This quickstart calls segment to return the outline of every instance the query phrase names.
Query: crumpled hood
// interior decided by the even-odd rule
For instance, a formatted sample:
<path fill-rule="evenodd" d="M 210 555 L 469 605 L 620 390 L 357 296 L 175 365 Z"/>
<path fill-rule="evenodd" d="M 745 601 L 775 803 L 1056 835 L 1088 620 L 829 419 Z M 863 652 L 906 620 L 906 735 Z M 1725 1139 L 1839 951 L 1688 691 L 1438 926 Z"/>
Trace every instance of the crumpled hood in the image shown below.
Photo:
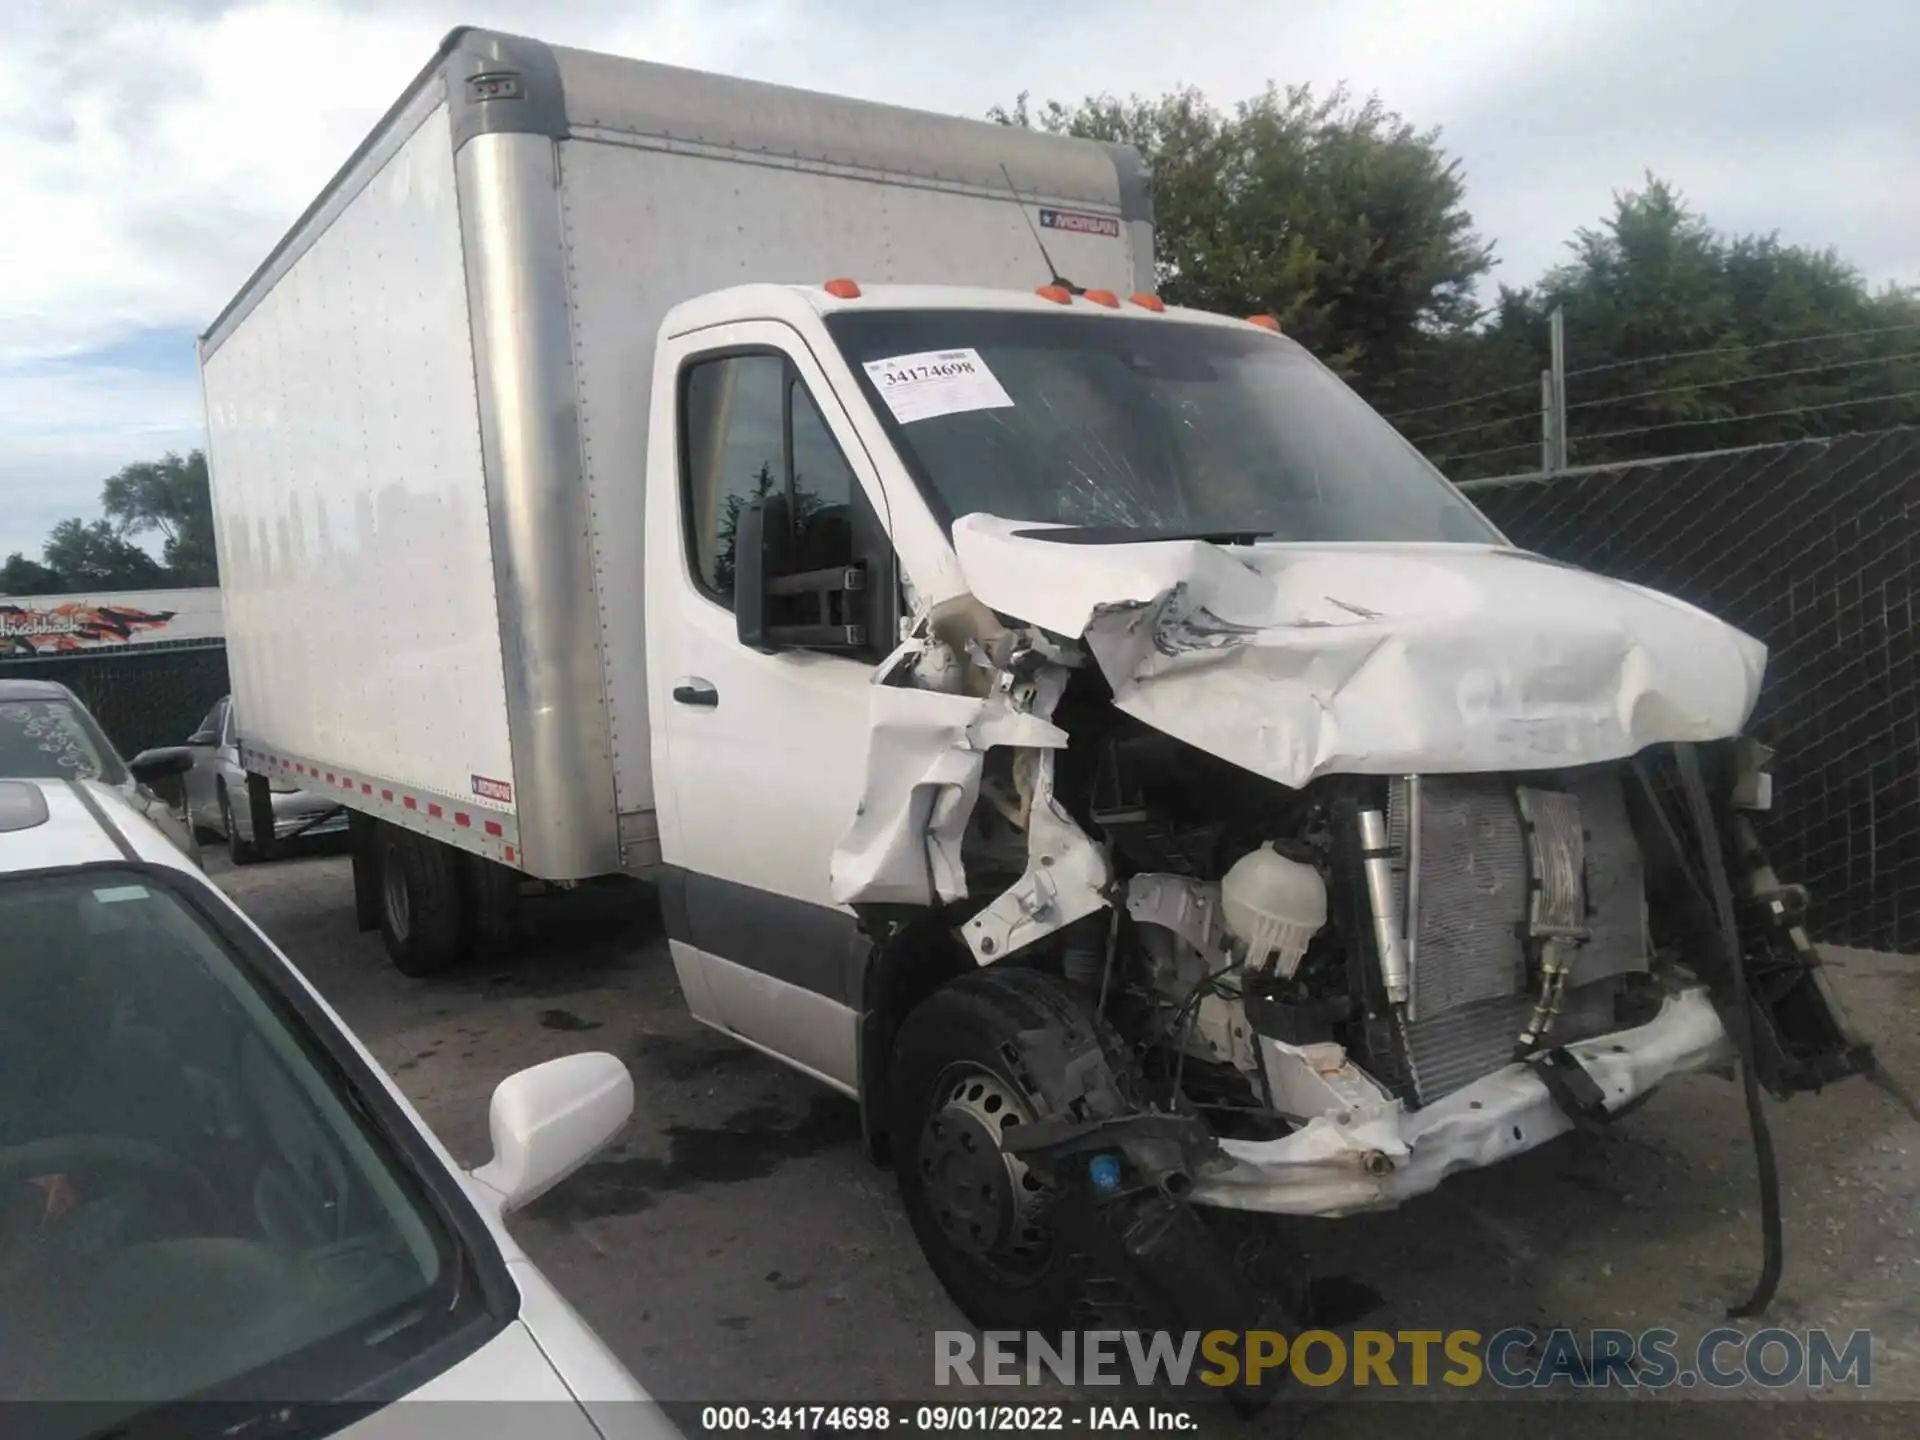
<path fill-rule="evenodd" d="M 991 609 L 1084 643 L 1113 689 L 1117 708 L 1160 730 L 1286 785 L 1298 787 L 1323 774 L 1465 773 L 1535 769 L 1618 760 L 1655 743 L 1711 740 L 1739 734 L 1757 698 L 1767 653 L 1761 643 L 1683 601 L 1500 547 L 1445 544 L 1279 544 L 1228 548 L 1197 540 L 1097 546 L 1035 538 L 1036 524 L 970 514 L 953 526 L 957 557 L 972 594 Z"/>

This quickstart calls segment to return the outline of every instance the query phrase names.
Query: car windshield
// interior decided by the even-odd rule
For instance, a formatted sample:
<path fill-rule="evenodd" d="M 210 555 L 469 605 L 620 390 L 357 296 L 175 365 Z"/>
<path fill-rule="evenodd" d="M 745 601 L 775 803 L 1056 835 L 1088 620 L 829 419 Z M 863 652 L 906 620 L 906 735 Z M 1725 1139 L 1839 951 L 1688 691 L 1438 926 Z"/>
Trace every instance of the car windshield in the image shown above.
<path fill-rule="evenodd" d="M 27 699 L 0 699 L 0 777 L 43 779 L 96 779 L 112 785 L 123 783 L 127 774 L 114 748 L 88 714 L 74 702 L 61 698 Z"/>
<path fill-rule="evenodd" d="M 825 321 L 928 499 L 948 522 L 970 512 L 1087 528 L 1086 539 L 1213 535 L 1303 541 L 1448 541 L 1500 544 L 1500 536 L 1411 445 L 1297 343 L 1265 331 L 1096 314 L 878 310 L 836 312 Z"/>
<path fill-rule="evenodd" d="M 369 1386 L 474 1318 L 467 1260 L 417 1172 L 409 1169 L 338 1062 L 242 945 L 183 895 L 189 883 L 133 868 L 103 867 L 0 880 L 0 1238 L 0 1400 L 84 1398 L 142 1408 L 189 1396 L 323 1401 Z"/>

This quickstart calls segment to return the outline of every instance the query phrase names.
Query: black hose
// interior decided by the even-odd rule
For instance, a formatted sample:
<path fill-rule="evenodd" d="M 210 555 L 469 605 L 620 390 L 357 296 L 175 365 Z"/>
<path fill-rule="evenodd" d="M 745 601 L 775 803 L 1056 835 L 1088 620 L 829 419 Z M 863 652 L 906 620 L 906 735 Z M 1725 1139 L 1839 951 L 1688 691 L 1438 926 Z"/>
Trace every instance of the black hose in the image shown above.
<path fill-rule="evenodd" d="M 1755 1065 L 1752 1020 L 1747 982 L 1719 830 L 1702 780 L 1695 750 L 1689 743 L 1675 746 L 1678 769 L 1700 843 L 1725 959 L 1730 969 L 1734 1001 L 1731 1034 L 1741 1065 L 1744 1096 L 1758 1174 L 1763 1242 L 1763 1262 L 1760 1276 L 1748 1300 L 1727 1310 L 1728 1318 L 1746 1318 L 1762 1313 L 1775 1297 L 1783 1267 L 1783 1235 L 1777 1160 L 1763 1106 Z"/>

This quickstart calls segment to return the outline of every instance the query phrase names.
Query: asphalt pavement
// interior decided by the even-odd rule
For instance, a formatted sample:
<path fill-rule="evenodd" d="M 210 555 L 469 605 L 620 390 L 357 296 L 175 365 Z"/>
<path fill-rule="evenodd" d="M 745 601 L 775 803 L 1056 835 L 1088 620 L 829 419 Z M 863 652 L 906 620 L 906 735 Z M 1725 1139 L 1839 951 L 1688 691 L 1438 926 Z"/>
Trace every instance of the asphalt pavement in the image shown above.
<path fill-rule="evenodd" d="M 348 861 L 327 855 L 235 869 L 216 856 L 208 868 L 340 1010 L 463 1164 L 486 1159 L 489 1094 L 513 1070 L 583 1048 L 614 1052 L 633 1069 L 635 1118 L 606 1152 L 511 1223 L 528 1252 L 655 1396 L 705 1402 L 927 1400 L 934 1392 L 934 1332 L 966 1327 L 923 1263 L 886 1173 L 863 1157 L 853 1103 L 694 1023 L 683 1010 L 650 890 L 635 884 L 528 903 L 532 938 L 518 957 L 423 981 L 404 978 L 387 963 L 377 936 L 354 931 Z M 1499 1169 L 1461 1174 L 1397 1212 L 1302 1226 L 1317 1277 L 1367 1329 L 1671 1328 L 1688 1338 L 1724 1322 L 1725 1307 L 1746 1294 L 1761 1261 L 1754 1160 L 1737 1086 L 1701 1075 L 1673 1083 L 1601 1137 L 1567 1136 Z M 1909 1435 L 1917 1423 L 1920 1380 L 1920 1129 L 1878 1090 L 1855 1080 L 1769 1108 L 1785 1193 L 1787 1273 L 1768 1323 L 1873 1332 L 1872 1401 L 1746 1387 L 1715 1397 L 1588 1395 L 1568 1406 L 1404 1405 L 1377 1389 L 1365 1401 L 1270 1413 L 1247 1433 L 1399 1434 L 1411 1423 L 1438 1434 L 1574 1434 Z M 1920 959 L 1833 950 L 1827 962 L 1844 1003 L 1891 1069 L 1920 1083 Z"/>

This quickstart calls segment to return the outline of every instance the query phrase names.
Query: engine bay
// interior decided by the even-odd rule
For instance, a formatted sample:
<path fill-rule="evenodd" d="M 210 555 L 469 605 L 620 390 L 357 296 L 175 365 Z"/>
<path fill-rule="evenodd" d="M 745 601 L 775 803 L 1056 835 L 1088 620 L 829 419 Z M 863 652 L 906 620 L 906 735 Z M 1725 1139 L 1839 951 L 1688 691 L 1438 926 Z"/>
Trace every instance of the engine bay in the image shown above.
<path fill-rule="evenodd" d="M 1118 905 L 1067 924 L 1025 958 L 1095 992 L 1097 1007 L 1142 1054 L 1142 1080 L 1172 1103 L 1200 1107 L 1222 1134 L 1270 1135 L 1330 1110 L 1434 1101 L 1538 1048 L 1635 1024 L 1659 1006 L 1642 856 L 1628 816 L 1624 765 L 1510 776 L 1328 777 L 1292 792 L 1110 711 L 1093 745 L 1070 744 L 1053 769 L 1052 796 L 1108 855 Z M 1018 754 L 991 757 L 963 852 L 969 876 L 990 896 L 1026 870 Z M 1095 706 L 1073 706 L 1071 693 L 1056 713 L 1082 710 L 1062 728 L 1085 735 Z"/>
<path fill-rule="evenodd" d="M 973 963 L 1044 969 L 1078 988 L 1130 1056 L 1125 1077 L 1148 1108 L 1196 1115 L 1221 1139 L 1271 1140 L 1327 1115 L 1353 1118 L 1432 1105 L 1506 1068 L 1648 1022 L 1676 992 L 1715 980 L 1715 930 L 1672 764 L 1681 746 L 1655 743 L 1628 757 L 1482 773 L 1320 774 L 1292 787 L 1165 731 L 1121 709 L 1110 678 L 1079 641 L 1015 623 L 969 602 L 932 610 L 879 673 L 875 689 L 875 763 L 912 740 L 945 740 L 925 769 L 894 765 L 907 781 L 894 805 L 877 781 L 835 861 L 836 886 L 852 903 L 931 910 L 970 950 Z M 1764 750 L 1726 740 L 1702 748 L 1723 797 L 1764 789 Z M 1808 1055 L 1832 1051 L 1838 1031 L 1815 1016 Z M 1783 975 L 1806 971 L 1805 956 L 1775 936 Z"/>

